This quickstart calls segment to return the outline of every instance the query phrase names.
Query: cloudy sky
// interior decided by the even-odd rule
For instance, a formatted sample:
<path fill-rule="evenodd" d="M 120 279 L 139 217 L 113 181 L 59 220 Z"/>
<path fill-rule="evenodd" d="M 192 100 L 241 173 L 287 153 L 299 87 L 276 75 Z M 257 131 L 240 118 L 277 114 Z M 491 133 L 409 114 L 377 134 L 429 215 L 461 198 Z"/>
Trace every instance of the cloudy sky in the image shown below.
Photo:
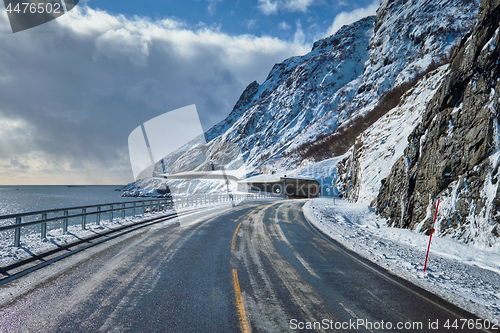
<path fill-rule="evenodd" d="M 343 25 L 374 13 L 380 2 L 369 0 L 263 0 L 241 1 L 217 0 L 140 0 L 89 0 L 80 2 L 76 8 L 58 19 L 38 27 L 12 34 L 4 6 L 0 11 L 0 185 L 55 184 L 125 184 L 133 180 L 126 139 L 132 130 L 149 119 L 187 105 L 196 104 L 205 131 L 227 115 L 246 86 L 254 80 L 262 83 L 273 65 L 291 56 L 306 54 L 315 40 L 333 33 Z"/>

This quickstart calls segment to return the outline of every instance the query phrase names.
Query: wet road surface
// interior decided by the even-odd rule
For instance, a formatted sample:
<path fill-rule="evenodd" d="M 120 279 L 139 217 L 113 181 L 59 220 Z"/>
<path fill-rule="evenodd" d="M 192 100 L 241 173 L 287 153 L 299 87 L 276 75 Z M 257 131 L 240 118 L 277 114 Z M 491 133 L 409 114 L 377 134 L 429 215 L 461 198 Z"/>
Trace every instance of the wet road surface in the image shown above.
<path fill-rule="evenodd" d="M 435 330 L 428 327 L 438 319 L 441 329 L 447 320 L 476 319 L 476 317 L 407 282 L 396 277 L 323 236 L 307 222 L 301 210 L 304 201 L 255 201 L 183 217 L 181 224 L 169 221 L 148 227 L 57 262 L 0 287 L 0 332 L 29 332 L 36 331 L 59 332 L 123 331 L 140 332 L 282 332 L 300 331 L 353 332 L 449 332 L 465 330 Z"/>

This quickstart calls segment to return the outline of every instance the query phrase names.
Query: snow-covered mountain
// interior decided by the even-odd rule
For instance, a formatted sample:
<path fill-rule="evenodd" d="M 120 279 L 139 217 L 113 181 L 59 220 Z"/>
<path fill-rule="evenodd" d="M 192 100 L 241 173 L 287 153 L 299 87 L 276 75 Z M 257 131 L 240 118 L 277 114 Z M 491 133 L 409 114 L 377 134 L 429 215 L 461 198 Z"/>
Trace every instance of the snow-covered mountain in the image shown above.
<path fill-rule="evenodd" d="M 417 0 L 405 1 L 383 0 L 375 18 L 368 17 L 342 28 L 332 36 L 317 41 L 308 54 L 291 58 L 275 65 L 263 83 L 252 82 L 245 90 L 228 117 L 207 132 L 204 137 L 209 144 L 202 146 L 184 147 L 156 165 L 156 171 L 184 171 L 198 169 L 207 169 L 209 160 L 225 168 L 238 168 L 243 166 L 254 173 L 268 173 L 278 169 L 287 170 L 306 165 L 318 160 L 318 155 L 303 160 L 304 147 L 322 146 L 329 153 L 329 146 L 323 141 L 338 130 L 353 127 L 355 119 L 361 119 L 379 105 L 381 97 L 395 87 L 411 82 L 427 71 L 429 67 L 443 61 L 460 40 L 477 22 L 478 0 L 437 0 L 433 1 Z M 231 143 L 236 144 L 242 153 L 237 163 L 225 157 L 225 147 Z M 323 159 L 335 155 L 331 152 L 330 156 L 319 156 Z"/>
<path fill-rule="evenodd" d="M 274 66 L 265 82 L 259 86 L 254 82 L 247 88 L 233 111 L 227 119 L 207 132 L 207 141 L 221 142 L 228 141 L 237 143 L 243 152 L 247 152 L 247 165 L 260 165 L 262 161 L 275 160 L 277 156 L 304 141 L 299 135 L 311 124 L 352 98 L 356 91 L 356 80 L 363 72 L 365 63 L 369 58 L 368 47 L 370 38 L 373 34 L 374 18 L 368 17 L 341 29 L 334 35 L 315 43 L 311 52 L 303 56 L 290 58 Z M 334 122 L 328 125 L 331 131 L 339 125 Z M 308 140 L 315 139 L 312 135 Z"/>
<path fill-rule="evenodd" d="M 215 126 L 206 133 L 206 139 L 210 146 L 217 146 L 224 142 L 232 142 L 239 146 L 244 155 L 247 169 L 257 168 L 262 172 L 278 169 L 288 169 L 309 163 L 301 158 L 304 147 L 316 144 L 325 145 L 322 141 L 339 128 L 349 127 L 353 124 L 352 120 L 369 113 L 378 103 L 381 96 L 394 87 L 411 81 L 426 71 L 428 67 L 448 57 L 453 47 L 475 24 L 477 19 L 478 1 L 448 0 L 426 1 L 422 0 L 402 1 L 390 1 L 384 0 L 375 17 L 368 17 L 343 28 L 333 35 L 316 42 L 310 53 L 303 56 L 293 57 L 275 65 L 266 80 L 261 84 L 253 82 L 246 88 L 232 111 L 225 120 Z"/>

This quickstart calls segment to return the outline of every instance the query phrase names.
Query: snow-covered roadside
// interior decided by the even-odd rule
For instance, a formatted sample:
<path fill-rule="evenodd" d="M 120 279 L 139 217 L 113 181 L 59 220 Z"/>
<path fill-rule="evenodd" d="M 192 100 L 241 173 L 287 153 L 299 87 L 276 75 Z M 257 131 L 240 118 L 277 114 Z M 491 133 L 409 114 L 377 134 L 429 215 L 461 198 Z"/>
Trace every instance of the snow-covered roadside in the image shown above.
<path fill-rule="evenodd" d="M 96 222 L 88 223 L 85 230 L 81 230 L 81 225 L 72 225 L 68 226 L 68 231 L 65 235 L 61 228 L 47 230 L 47 239 L 44 241 L 40 240 L 40 233 L 36 231 L 23 229 L 21 233 L 21 247 L 14 247 L 12 233 L 6 232 L 0 233 L 0 267 L 4 267 L 13 263 L 30 257 L 34 255 L 45 253 L 71 243 L 113 230 L 123 226 L 130 225 L 153 218 L 173 213 L 173 210 L 166 210 L 166 211 L 147 213 L 143 216 L 137 215 L 136 217 L 116 218 L 111 222 L 108 220 L 101 220 L 100 226 L 94 223 Z M 180 209 L 176 209 L 175 212 L 181 212 L 195 208 L 205 208 L 207 211 L 225 206 L 230 206 L 233 204 L 229 201 L 204 206 L 188 207 Z M 170 223 L 176 223 L 179 219 L 173 219 L 165 222 Z M 236 204 L 242 201 L 235 201 Z"/>
<path fill-rule="evenodd" d="M 303 208 L 306 218 L 322 232 L 351 250 L 387 269 L 389 271 L 443 298 L 456 305 L 485 319 L 500 319 L 500 252 L 498 248 L 482 250 L 448 238 L 433 237 L 425 276 L 423 269 L 429 237 L 406 229 L 389 228 L 385 224 L 385 220 L 377 216 L 373 210 L 365 204 L 351 203 L 337 199 L 334 206 L 331 198 L 319 198 L 307 202 Z"/>

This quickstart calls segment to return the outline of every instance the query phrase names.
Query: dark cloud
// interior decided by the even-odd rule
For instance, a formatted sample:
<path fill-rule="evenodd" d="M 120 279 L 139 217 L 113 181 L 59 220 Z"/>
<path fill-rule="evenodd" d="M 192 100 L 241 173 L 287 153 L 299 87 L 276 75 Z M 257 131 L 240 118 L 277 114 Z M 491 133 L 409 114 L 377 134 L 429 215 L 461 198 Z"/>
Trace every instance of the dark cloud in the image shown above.
<path fill-rule="evenodd" d="M 41 183 L 66 183 L 75 177 L 75 182 L 108 183 L 111 175 L 114 183 L 132 180 L 126 145 L 129 133 L 140 124 L 165 112 L 195 103 L 205 131 L 229 113 L 246 84 L 256 79 L 263 80 L 273 64 L 289 56 L 306 51 L 303 46 L 284 42 L 271 37 L 229 36 L 214 30 L 191 30 L 174 21 L 150 22 L 146 18 L 133 21 L 77 6 L 73 11 L 55 21 L 48 23 L 44 34 L 34 29 L 14 34 L 0 33 L 0 156 L 5 161 L 15 155 L 19 166 L 29 166 L 33 176 L 17 182 L 48 176 Z M 0 15 L 0 30 L 4 31 L 9 27 L 5 15 Z M 13 176 L 4 171 L 0 183 L 11 182 Z M 62 177 L 54 176 L 54 170 L 59 170 Z"/>

